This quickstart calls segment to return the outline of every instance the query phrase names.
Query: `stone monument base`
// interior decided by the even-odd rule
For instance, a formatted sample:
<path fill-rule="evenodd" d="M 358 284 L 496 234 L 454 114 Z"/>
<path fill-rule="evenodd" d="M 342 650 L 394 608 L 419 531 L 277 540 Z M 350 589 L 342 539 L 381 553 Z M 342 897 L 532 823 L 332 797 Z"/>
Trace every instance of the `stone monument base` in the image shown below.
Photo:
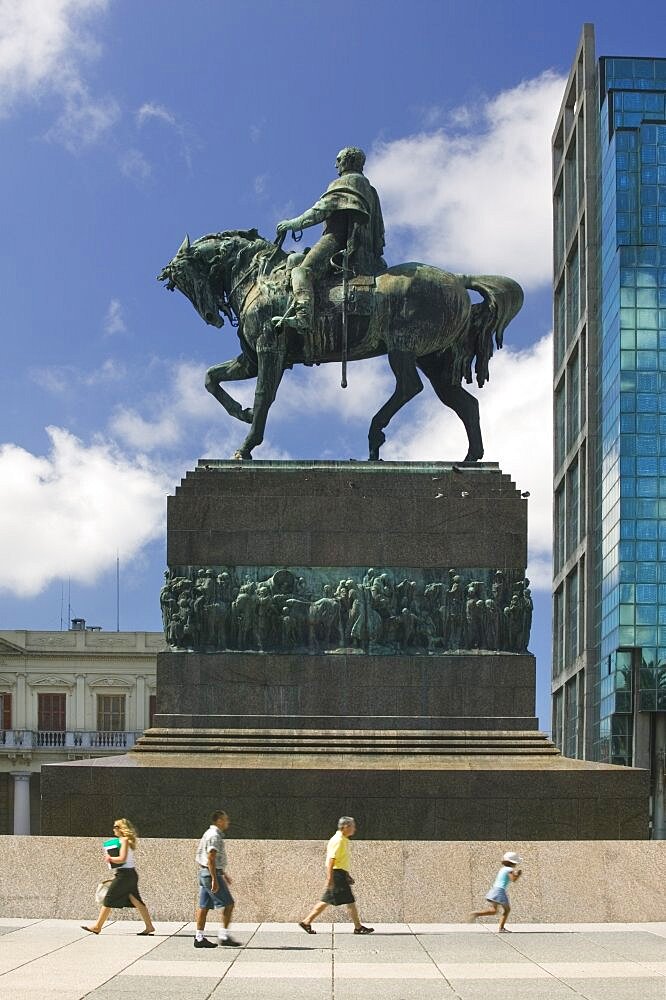
<path fill-rule="evenodd" d="M 541 733 L 457 732 L 449 735 L 449 752 L 400 752 L 405 733 L 385 731 L 382 739 L 393 742 L 392 752 L 373 753 L 371 747 L 335 753 L 312 746 L 284 753 L 253 752 L 141 753 L 45 767 L 42 772 L 42 834 L 105 836 L 117 815 L 130 815 L 143 835 L 157 837 L 194 837 L 204 829 L 213 808 L 226 808 L 232 817 L 234 838 L 281 839 L 304 837 L 326 840 L 339 814 L 353 815 L 357 819 L 360 838 L 415 840 L 530 840 L 647 839 L 648 772 L 563 758 Z M 332 733 L 329 744 L 342 735 Z"/>
<path fill-rule="evenodd" d="M 128 756 L 46 766 L 42 772 L 42 833 L 103 836 L 117 816 L 130 816 L 145 837 L 198 837 L 215 808 L 231 812 L 235 838 L 328 838 L 339 815 L 355 815 L 361 838 L 415 840 L 626 839 L 647 837 L 648 772 L 566 759 L 538 729 L 535 715 L 535 660 L 527 651 L 531 599 L 525 573 L 527 554 L 527 505 L 514 483 L 493 464 L 202 461 L 168 500 L 168 568 L 161 600 L 170 649 L 158 655 L 155 723 Z"/>

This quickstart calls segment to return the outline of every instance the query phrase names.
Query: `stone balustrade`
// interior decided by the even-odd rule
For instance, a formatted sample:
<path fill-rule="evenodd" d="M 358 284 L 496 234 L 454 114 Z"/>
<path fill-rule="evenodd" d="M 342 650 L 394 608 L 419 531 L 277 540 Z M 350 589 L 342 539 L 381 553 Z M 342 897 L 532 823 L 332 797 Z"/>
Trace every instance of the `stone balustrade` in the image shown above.
<path fill-rule="evenodd" d="M 31 750 L 63 751 L 98 750 L 131 749 L 141 735 L 141 732 L 131 731 L 50 730 L 44 731 L 18 730 L 0 730 L 0 752 L 16 750 L 23 752 Z"/>

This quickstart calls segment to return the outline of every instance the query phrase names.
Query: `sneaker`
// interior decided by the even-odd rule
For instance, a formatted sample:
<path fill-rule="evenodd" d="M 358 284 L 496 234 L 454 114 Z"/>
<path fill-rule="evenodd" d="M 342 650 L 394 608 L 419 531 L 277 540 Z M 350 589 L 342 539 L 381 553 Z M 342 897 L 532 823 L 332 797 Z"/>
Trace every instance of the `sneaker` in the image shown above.
<path fill-rule="evenodd" d="M 218 946 L 213 942 L 204 937 L 200 940 L 194 938 L 194 948 L 214 948 Z"/>
<path fill-rule="evenodd" d="M 374 932 L 374 928 L 362 925 L 359 927 L 354 929 L 354 934 L 361 935 L 365 935 L 370 934 Z"/>
<path fill-rule="evenodd" d="M 220 946 L 237 947 L 241 947 L 241 943 L 229 936 L 225 938 L 218 938 Z"/>

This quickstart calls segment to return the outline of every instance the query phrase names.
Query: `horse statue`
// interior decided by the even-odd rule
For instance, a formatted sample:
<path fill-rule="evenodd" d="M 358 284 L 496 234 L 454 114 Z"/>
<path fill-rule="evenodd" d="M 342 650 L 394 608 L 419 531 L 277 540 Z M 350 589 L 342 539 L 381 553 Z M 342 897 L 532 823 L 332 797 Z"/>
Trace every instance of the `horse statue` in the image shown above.
<path fill-rule="evenodd" d="M 233 458 L 250 460 L 253 451 L 263 440 L 268 412 L 276 396 L 284 371 L 298 364 L 343 362 L 386 355 L 395 377 L 395 390 L 372 418 L 368 435 L 370 460 L 378 460 L 385 429 L 394 415 L 424 388 L 418 370 L 429 379 L 438 398 L 461 418 L 468 436 L 468 450 L 464 461 L 475 462 L 484 457 L 477 399 L 464 389 L 460 382 L 472 383 L 473 369 L 479 387 L 489 378 L 488 363 L 493 351 L 493 336 L 498 349 L 502 347 L 504 330 L 523 305 L 523 289 L 509 277 L 457 275 L 417 262 L 396 265 L 375 276 L 339 276 L 320 281 L 316 290 L 314 330 L 305 332 L 291 328 L 284 321 L 291 307 L 290 260 L 279 244 L 263 239 L 256 229 L 226 231 L 205 235 L 191 243 L 187 236 L 172 260 L 163 269 L 157 279 L 185 294 L 206 324 L 222 328 L 225 316 L 236 328 L 242 351 L 237 357 L 208 368 L 204 385 L 230 415 L 252 426 Z M 245 409 L 222 387 L 225 382 L 257 378 L 253 406 Z M 479 293 L 482 301 L 472 303 L 468 291 Z"/>

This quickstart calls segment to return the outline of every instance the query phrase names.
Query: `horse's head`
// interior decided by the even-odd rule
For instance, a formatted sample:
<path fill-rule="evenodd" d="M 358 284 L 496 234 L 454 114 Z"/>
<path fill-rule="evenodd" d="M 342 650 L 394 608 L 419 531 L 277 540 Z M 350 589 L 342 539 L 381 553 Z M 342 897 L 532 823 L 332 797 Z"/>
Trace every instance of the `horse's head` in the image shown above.
<path fill-rule="evenodd" d="M 206 235 L 191 243 L 187 235 L 183 241 L 176 255 L 157 276 L 157 280 L 167 282 L 166 287 L 170 290 L 178 289 L 189 299 L 203 320 L 209 325 L 220 327 L 224 324 L 223 313 L 232 320 L 233 316 L 227 301 L 234 280 L 233 269 L 247 253 L 253 253 L 269 244 L 258 235 L 257 229 L 245 230 L 234 230 Z"/>
<path fill-rule="evenodd" d="M 163 269 L 156 279 L 167 282 L 166 287 L 170 290 L 178 289 L 189 299 L 203 320 L 208 324 L 217 327 L 223 326 L 224 320 L 220 312 L 224 307 L 224 261 L 220 253 L 222 241 L 216 236 L 201 237 L 192 244 L 186 235 L 176 255 Z"/>

